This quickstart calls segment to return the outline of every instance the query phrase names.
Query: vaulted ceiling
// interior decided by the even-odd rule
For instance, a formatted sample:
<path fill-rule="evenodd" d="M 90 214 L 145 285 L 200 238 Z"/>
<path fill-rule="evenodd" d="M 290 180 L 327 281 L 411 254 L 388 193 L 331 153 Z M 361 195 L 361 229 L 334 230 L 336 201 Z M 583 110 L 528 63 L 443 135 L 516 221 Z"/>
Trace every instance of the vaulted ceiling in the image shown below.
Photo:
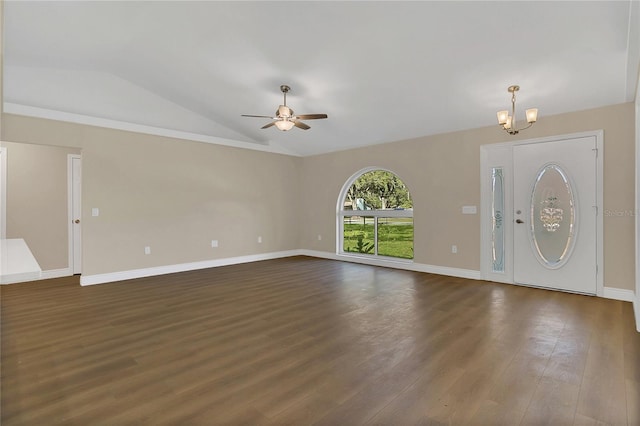
<path fill-rule="evenodd" d="M 550 115 L 633 101 L 638 79 L 640 16 L 638 0 L 549 2 L 495 1 L 282 2 L 90 1 L 4 1 L 4 112 L 45 117 L 298 155 L 309 155 L 451 131 L 496 125 L 495 111 L 509 107 L 508 85 L 520 84 L 517 103 L 522 121 L 524 108 L 539 107 L 539 121 Z M 328 113 L 329 119 L 308 121 L 312 129 L 283 132 L 273 128 L 261 130 L 267 119 L 245 118 L 241 114 L 272 115 L 282 102 L 281 83 L 292 86 L 286 103 L 298 113 Z"/>

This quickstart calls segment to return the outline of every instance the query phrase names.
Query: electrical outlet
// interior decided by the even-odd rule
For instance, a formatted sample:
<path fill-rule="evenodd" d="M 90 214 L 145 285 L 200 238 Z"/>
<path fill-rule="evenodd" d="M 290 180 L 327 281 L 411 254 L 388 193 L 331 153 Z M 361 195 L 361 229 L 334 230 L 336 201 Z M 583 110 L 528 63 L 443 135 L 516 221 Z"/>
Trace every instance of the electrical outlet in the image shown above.
<path fill-rule="evenodd" d="M 260 236 L 258 236 L 257 242 L 260 243 L 262 243 L 262 237 Z"/>
<path fill-rule="evenodd" d="M 218 247 L 218 240 L 212 240 L 211 243 L 211 247 L 214 248 Z"/>
<path fill-rule="evenodd" d="M 150 246 L 145 246 L 144 251 L 146 255 L 147 255 L 151 254 L 151 250 Z"/>
<path fill-rule="evenodd" d="M 474 215 L 477 214 L 477 206 L 463 206 L 462 209 L 462 213 L 465 214 L 470 214 Z"/>
<path fill-rule="evenodd" d="M 319 233 L 317 237 L 318 241 L 321 241 L 322 239 L 322 235 L 320 234 Z"/>
<path fill-rule="evenodd" d="M 456 254 L 457 254 L 458 248 L 457 250 L 457 245 L 452 245 L 451 248 L 451 253 Z"/>

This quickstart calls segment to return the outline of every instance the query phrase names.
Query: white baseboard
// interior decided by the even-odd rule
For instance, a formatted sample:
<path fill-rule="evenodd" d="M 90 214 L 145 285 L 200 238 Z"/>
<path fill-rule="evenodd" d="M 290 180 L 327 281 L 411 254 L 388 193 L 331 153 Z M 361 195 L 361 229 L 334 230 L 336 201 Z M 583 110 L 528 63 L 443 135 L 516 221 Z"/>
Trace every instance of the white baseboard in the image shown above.
<path fill-rule="evenodd" d="M 291 250 L 285 251 L 227 258 L 147 268 L 92 275 L 81 275 L 80 284 L 84 286 L 107 283 L 126 280 L 223 266 L 301 255 L 334 260 L 414 271 L 477 280 L 482 279 L 480 271 L 424 264 L 405 261 L 395 261 L 391 260 L 360 257 L 313 250 Z M 605 286 L 603 293 L 603 297 L 617 300 L 634 302 L 634 306 L 637 326 L 640 332 L 640 304 L 637 300 L 633 291 Z M 68 268 L 59 270 L 43 271 L 41 279 L 72 275 Z"/>
<path fill-rule="evenodd" d="M 399 260 L 399 261 L 376 258 L 368 258 L 351 255 L 344 255 L 326 252 L 311 250 L 299 250 L 299 254 L 308 256 L 335 260 L 378 266 L 421 272 L 478 280 L 481 279 L 480 271 L 431 265 Z"/>
<path fill-rule="evenodd" d="M 49 279 L 69 276 L 73 275 L 71 268 L 61 268 L 63 269 L 48 270 L 42 271 L 40 280 L 41 279 Z"/>
<path fill-rule="evenodd" d="M 117 272 L 92 275 L 82 275 L 79 283 L 83 286 L 107 283 L 112 282 L 167 274 L 181 272 L 245 263 L 294 256 L 300 254 L 299 250 L 284 251 L 235 257 L 195 262 L 162 266 Z"/>
<path fill-rule="evenodd" d="M 618 300 L 623 301 L 632 302 L 636 299 L 635 294 L 632 290 L 621 289 L 610 287 L 604 286 L 603 293 L 602 297 L 610 299 Z"/>
<path fill-rule="evenodd" d="M 379 266 L 464 278 L 480 280 L 480 271 L 422 264 L 409 262 L 378 259 L 370 259 L 356 256 L 340 255 L 333 253 L 310 250 L 290 250 L 285 251 L 204 261 L 155 267 L 93 275 L 82 275 L 80 279 L 80 285 L 85 286 L 159 275 L 245 263 L 300 255 Z"/>
<path fill-rule="evenodd" d="M 69 276 L 73 275 L 70 268 L 61 268 L 63 269 L 47 270 L 27 273 L 8 275 L 4 275 L 0 281 L 0 284 L 4 285 L 7 284 L 14 284 L 48 279 Z"/>

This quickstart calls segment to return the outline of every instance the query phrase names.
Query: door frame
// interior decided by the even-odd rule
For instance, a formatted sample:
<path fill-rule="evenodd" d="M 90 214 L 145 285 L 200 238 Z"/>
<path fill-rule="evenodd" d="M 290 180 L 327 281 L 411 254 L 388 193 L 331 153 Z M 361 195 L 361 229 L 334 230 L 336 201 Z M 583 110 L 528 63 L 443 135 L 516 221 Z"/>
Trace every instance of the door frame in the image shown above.
<path fill-rule="evenodd" d="M 596 201 L 597 205 L 596 232 L 596 260 L 598 266 L 596 272 L 596 295 L 602 297 L 604 293 L 603 230 L 603 141 L 603 130 L 584 132 L 484 145 L 480 146 L 481 170 L 480 174 L 481 190 L 481 229 L 480 262 L 482 279 L 519 285 L 514 281 L 513 260 L 514 239 L 513 218 L 513 150 L 514 146 L 552 142 L 559 142 L 564 140 L 588 137 L 595 137 L 597 153 L 596 162 Z M 504 272 L 493 272 L 491 253 L 492 217 L 491 209 L 492 201 L 491 174 L 494 167 L 502 167 L 504 179 L 504 214 L 503 218 L 505 239 L 504 244 Z"/>
<path fill-rule="evenodd" d="M 81 265 L 75 265 L 76 252 L 79 252 L 79 256 L 81 256 L 82 250 L 81 244 L 75 244 L 74 235 L 74 199 L 78 199 L 81 206 L 81 191 L 75 192 L 74 190 L 73 177 L 73 161 L 76 160 L 82 161 L 82 156 L 78 154 L 67 154 L 67 180 L 68 222 L 68 267 L 72 275 L 77 273 L 81 273 Z M 80 188 L 82 185 L 82 176 L 80 176 Z"/>
<path fill-rule="evenodd" d="M 6 147 L 0 147 L 0 239 L 6 239 L 6 204 L 7 200 L 6 196 L 7 182 L 7 153 L 8 151 Z"/>

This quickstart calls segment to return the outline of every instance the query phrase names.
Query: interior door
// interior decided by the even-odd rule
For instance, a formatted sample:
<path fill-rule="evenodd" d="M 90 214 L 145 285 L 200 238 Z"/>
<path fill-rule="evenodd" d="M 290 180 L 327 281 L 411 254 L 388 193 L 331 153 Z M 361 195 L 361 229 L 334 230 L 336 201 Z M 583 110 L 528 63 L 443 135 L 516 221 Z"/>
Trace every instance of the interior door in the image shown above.
<path fill-rule="evenodd" d="M 81 158 L 78 156 L 71 156 L 71 189 L 72 229 L 72 249 L 71 247 L 73 264 L 72 266 L 73 274 L 79 274 L 82 272 L 81 268 L 82 262 L 81 255 L 82 251 L 81 246 Z"/>
<path fill-rule="evenodd" d="M 6 239 L 6 181 L 7 159 L 7 151 L 5 147 L 0 147 L 0 239 Z"/>
<path fill-rule="evenodd" d="M 597 283 L 597 147 L 595 135 L 551 142 L 516 145 L 513 151 L 514 181 L 514 282 L 523 284 L 596 295 Z"/>

